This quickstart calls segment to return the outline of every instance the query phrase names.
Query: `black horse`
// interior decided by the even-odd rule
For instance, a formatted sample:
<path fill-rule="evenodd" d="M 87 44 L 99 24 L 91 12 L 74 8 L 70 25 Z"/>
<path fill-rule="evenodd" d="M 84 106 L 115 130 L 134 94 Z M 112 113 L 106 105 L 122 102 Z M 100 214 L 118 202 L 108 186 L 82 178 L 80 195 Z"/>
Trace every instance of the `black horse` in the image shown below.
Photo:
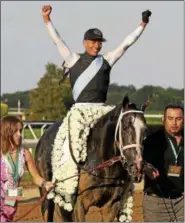
<path fill-rule="evenodd" d="M 69 212 L 54 204 L 52 200 L 46 200 L 42 205 L 42 213 L 47 221 L 53 221 L 53 212 L 55 221 L 76 221 L 80 222 L 93 221 L 89 219 L 87 214 L 90 210 L 93 207 L 100 211 L 101 215 L 101 219 L 96 219 L 96 215 L 92 216 L 95 221 L 101 221 L 110 222 L 115 220 L 119 213 L 121 202 L 125 195 L 131 190 L 133 182 L 139 182 L 141 178 L 142 168 L 142 144 L 146 127 L 146 123 L 143 112 L 139 109 L 137 109 L 135 104 L 129 102 L 128 97 L 124 97 L 122 104 L 118 105 L 112 110 L 98 120 L 94 127 L 90 131 L 87 143 L 87 158 L 85 163 L 77 164 L 79 168 L 80 174 L 78 188 L 75 197 L 75 201 L 73 211 Z M 52 173 L 51 158 L 52 146 L 58 130 L 62 122 L 57 122 L 52 125 L 43 135 L 40 139 L 36 148 L 35 159 L 36 165 L 42 177 L 43 177 L 47 180 L 52 180 Z M 119 156 L 119 161 L 110 166 L 88 173 L 83 174 L 85 171 L 95 167 L 106 161 Z M 69 141 L 69 145 L 72 156 L 75 162 L 72 150 L 70 140 Z M 41 190 L 41 195 L 44 193 Z M 69 133 L 69 140 L 70 138 L 70 131 Z"/>

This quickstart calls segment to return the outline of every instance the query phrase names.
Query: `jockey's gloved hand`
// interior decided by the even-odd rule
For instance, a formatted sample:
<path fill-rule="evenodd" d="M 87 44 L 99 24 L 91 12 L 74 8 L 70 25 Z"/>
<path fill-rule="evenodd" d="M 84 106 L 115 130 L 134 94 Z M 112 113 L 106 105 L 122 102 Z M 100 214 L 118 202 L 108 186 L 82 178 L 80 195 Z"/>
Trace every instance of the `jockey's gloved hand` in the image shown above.
<path fill-rule="evenodd" d="M 144 23 L 148 23 L 149 22 L 149 18 L 151 15 L 152 14 L 151 11 L 147 10 L 143 12 L 142 13 L 142 20 Z"/>

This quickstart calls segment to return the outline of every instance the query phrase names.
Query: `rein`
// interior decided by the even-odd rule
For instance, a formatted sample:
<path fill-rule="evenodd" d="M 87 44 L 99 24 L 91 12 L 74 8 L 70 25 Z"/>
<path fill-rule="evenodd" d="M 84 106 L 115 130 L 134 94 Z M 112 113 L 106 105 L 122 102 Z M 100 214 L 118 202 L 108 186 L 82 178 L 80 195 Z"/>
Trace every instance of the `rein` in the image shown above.
<path fill-rule="evenodd" d="M 120 156 L 116 156 L 102 163 L 94 168 L 88 169 L 90 170 L 85 170 L 85 172 L 80 173 L 64 179 L 61 181 L 63 182 L 74 177 L 93 172 L 93 171 L 108 167 L 112 166 L 113 165 L 117 162 L 121 161 L 122 163 L 122 157 Z M 14 222 L 17 222 L 22 219 L 28 215 L 37 207 L 43 203 L 46 198 L 48 193 L 49 193 L 49 191 L 45 191 L 43 195 L 36 203 L 36 204 L 20 217 L 14 220 Z M 145 162 L 143 164 L 147 165 L 150 168 L 154 170 L 152 165 L 149 164 Z M 57 181 L 57 179 L 54 184 L 56 185 Z"/>
<path fill-rule="evenodd" d="M 83 168 L 84 172 L 80 173 L 64 179 L 60 181 L 63 182 L 74 177 L 79 176 L 84 174 L 93 172 L 93 171 L 108 167 L 112 166 L 113 164 L 117 162 L 122 160 L 122 157 L 121 156 L 118 156 L 114 157 L 102 163 L 94 168 L 88 169 L 90 170 L 86 169 Z M 97 177 L 96 175 L 90 174 L 92 175 Z"/>
<path fill-rule="evenodd" d="M 88 173 L 93 176 L 96 177 L 101 178 L 100 176 L 96 176 L 98 175 L 92 173 L 93 171 L 103 168 L 108 167 L 112 165 L 116 162 L 119 161 L 123 161 L 121 156 L 117 156 L 110 159 L 111 160 L 106 161 L 103 163 L 94 168 L 87 170 L 89 169 L 83 168 L 85 167 L 77 162 L 75 157 L 73 153 L 72 147 L 70 142 L 71 142 L 70 125 L 70 119 L 71 113 L 68 119 L 68 126 L 69 126 L 68 130 L 69 146 L 70 153 L 72 157 L 73 160 L 79 169 L 84 170 L 85 172 L 78 174 L 75 175 L 71 177 L 69 177 L 61 181 L 64 181 L 68 179 L 70 179 L 76 176 L 80 176 L 82 174 Z M 103 179 L 111 179 L 113 178 L 102 177 Z"/>
<path fill-rule="evenodd" d="M 114 157 L 102 163 L 94 168 L 89 169 L 82 173 L 77 174 L 67 178 L 63 179 L 62 182 L 63 182 L 74 177 L 79 176 L 83 174 L 90 173 L 96 170 L 102 169 L 103 168 L 112 166 L 115 163 L 121 161 L 121 156 L 118 156 Z M 49 193 L 49 191 L 45 191 L 43 195 L 36 203 L 37 204 L 34 204 L 32 208 L 31 208 L 25 213 L 20 217 L 14 220 L 14 222 L 17 222 L 25 217 L 31 213 L 35 208 L 43 203 L 46 198 L 48 193 Z M 54 184 L 58 183 L 57 182 L 56 180 Z"/>
<path fill-rule="evenodd" d="M 130 148 L 135 147 L 137 149 L 142 147 L 142 145 L 138 144 L 132 144 L 124 146 L 123 147 L 123 143 L 121 135 L 122 122 L 121 121 L 124 115 L 128 114 L 129 113 L 143 113 L 142 111 L 132 110 L 127 111 L 123 112 L 121 109 L 121 112 L 118 118 L 118 119 L 115 132 L 115 141 L 113 142 L 116 142 L 117 137 L 117 133 L 119 133 L 119 138 L 120 142 L 118 141 L 120 146 L 119 147 L 119 151 L 120 149 L 121 156 L 116 156 L 102 163 L 94 168 L 89 169 L 85 169 L 83 165 L 81 165 L 77 162 L 72 150 L 71 141 L 70 129 L 69 127 L 68 129 L 69 147 L 72 158 L 78 168 L 84 170 L 84 172 L 80 173 L 64 179 L 61 181 L 63 182 L 74 177 L 84 174 L 88 173 L 96 177 L 99 177 L 91 172 L 93 172 L 93 171 L 112 166 L 115 163 L 121 161 L 123 165 L 125 162 L 126 164 L 126 159 L 124 155 L 123 156 L 123 151 Z M 49 192 L 45 191 L 45 192 L 43 195 L 36 204 L 20 217 L 19 218 L 14 220 L 14 222 L 16 222 L 25 217 L 33 211 L 37 206 L 42 204 L 46 198 Z M 69 115 L 68 122 L 68 126 L 70 127 L 70 117 Z M 57 182 L 57 180 L 56 180 L 54 184 L 58 183 Z"/>

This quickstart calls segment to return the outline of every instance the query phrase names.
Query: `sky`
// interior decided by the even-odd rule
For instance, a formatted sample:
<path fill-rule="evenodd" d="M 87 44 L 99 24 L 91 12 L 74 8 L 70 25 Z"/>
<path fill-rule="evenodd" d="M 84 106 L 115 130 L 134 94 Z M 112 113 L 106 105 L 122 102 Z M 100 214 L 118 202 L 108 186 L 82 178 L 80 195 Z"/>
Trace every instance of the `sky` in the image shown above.
<path fill-rule="evenodd" d="M 1 1 L 1 93 L 12 93 L 18 91 L 23 91 L 32 89 L 37 87 L 37 83 L 43 76 L 45 72 L 45 67 L 48 62 L 54 63 L 58 66 L 62 65 L 63 60 L 59 53 L 57 48 L 48 33 L 42 18 L 41 11 L 42 6 L 49 4 L 52 6 L 51 18 L 56 28 L 71 50 L 79 53 L 84 52 L 83 41 L 83 35 L 87 29 L 96 27 L 100 29 L 108 41 L 104 43 L 101 53 L 105 53 L 114 49 L 132 32 L 138 27 L 141 21 L 141 13 L 148 9 L 152 12 L 150 21 L 139 40 L 132 45 L 112 69 L 111 76 L 111 83 L 116 83 L 120 85 L 134 85 L 137 89 L 145 85 L 151 85 L 165 87 L 184 88 L 184 1 L 82 1 L 30 1 L 26 2 L 22 1 Z"/>

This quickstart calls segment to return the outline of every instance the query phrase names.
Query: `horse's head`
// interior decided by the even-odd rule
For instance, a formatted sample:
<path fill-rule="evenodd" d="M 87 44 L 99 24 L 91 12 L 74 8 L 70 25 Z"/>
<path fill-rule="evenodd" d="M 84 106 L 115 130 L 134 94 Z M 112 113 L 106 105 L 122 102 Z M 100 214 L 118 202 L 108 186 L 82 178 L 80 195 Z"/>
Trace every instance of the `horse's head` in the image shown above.
<path fill-rule="evenodd" d="M 137 109 L 135 104 L 129 102 L 129 98 L 127 96 L 123 99 L 121 111 L 117 121 L 115 133 L 115 143 L 117 148 L 119 148 L 122 159 L 122 162 L 124 166 L 134 181 L 136 182 L 140 181 L 141 176 L 142 160 L 142 145 L 144 137 L 144 133 L 146 128 L 146 122 L 144 116 L 144 111 Z"/>

